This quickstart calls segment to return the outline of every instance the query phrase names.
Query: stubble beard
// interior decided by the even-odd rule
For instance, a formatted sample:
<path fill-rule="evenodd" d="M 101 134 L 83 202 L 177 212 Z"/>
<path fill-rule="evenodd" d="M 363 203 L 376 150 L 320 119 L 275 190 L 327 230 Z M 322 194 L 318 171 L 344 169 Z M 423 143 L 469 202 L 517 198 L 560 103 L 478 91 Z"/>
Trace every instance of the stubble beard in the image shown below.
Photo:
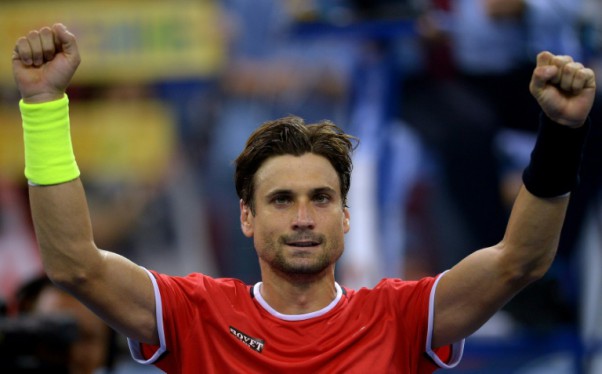
<path fill-rule="evenodd" d="M 322 273 L 336 262 L 342 254 L 343 249 L 335 249 L 342 245 L 338 241 L 330 242 L 322 237 L 321 242 L 322 249 L 318 255 L 310 253 L 305 254 L 301 253 L 287 256 L 286 254 L 287 250 L 284 238 L 280 238 L 276 243 L 265 243 L 266 253 L 272 253 L 272 256 L 262 256 L 265 261 L 276 271 L 288 276 L 299 277 L 314 276 Z"/>

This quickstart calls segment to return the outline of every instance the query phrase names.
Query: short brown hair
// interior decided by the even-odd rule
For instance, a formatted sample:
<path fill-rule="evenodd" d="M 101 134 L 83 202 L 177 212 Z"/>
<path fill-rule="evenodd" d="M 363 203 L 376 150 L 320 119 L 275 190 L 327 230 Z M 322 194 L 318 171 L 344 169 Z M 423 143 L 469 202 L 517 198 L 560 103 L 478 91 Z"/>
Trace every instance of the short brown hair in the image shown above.
<path fill-rule="evenodd" d="M 347 194 L 350 187 L 352 167 L 351 153 L 358 144 L 358 139 L 344 132 L 331 121 L 324 120 L 314 124 L 306 124 L 302 118 L 295 116 L 289 116 L 264 123 L 252 133 L 247 141 L 244 149 L 235 161 L 235 184 L 238 195 L 245 204 L 249 206 L 254 214 L 254 176 L 257 171 L 268 158 L 280 155 L 289 155 L 300 156 L 306 153 L 310 153 L 325 157 L 331 164 L 337 173 L 339 178 L 343 205 L 346 206 Z"/>

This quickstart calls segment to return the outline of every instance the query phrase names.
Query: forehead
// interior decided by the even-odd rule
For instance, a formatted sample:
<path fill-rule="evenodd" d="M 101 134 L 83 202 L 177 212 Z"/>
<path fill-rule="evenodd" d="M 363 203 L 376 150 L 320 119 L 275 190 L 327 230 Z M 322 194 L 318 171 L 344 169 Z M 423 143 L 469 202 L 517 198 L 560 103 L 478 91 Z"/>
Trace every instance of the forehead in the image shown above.
<path fill-rule="evenodd" d="M 279 189 L 298 190 L 321 188 L 328 187 L 338 192 L 340 191 L 340 184 L 338 176 L 334 168 L 325 157 L 309 153 L 300 156 L 286 155 L 275 156 L 268 159 L 264 162 L 255 175 L 255 189 L 258 194 L 268 193 L 273 190 Z"/>

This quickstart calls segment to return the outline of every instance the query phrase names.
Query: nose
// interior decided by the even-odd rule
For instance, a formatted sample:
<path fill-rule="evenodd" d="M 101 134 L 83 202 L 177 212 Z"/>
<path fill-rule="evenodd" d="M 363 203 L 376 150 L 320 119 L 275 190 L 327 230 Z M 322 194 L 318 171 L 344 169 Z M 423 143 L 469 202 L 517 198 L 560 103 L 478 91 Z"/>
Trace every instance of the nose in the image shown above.
<path fill-rule="evenodd" d="M 298 207 L 296 211 L 296 216 L 293 221 L 293 229 L 297 230 L 308 229 L 313 229 L 315 226 L 315 222 L 313 216 L 313 210 L 311 204 L 302 202 L 298 204 Z"/>

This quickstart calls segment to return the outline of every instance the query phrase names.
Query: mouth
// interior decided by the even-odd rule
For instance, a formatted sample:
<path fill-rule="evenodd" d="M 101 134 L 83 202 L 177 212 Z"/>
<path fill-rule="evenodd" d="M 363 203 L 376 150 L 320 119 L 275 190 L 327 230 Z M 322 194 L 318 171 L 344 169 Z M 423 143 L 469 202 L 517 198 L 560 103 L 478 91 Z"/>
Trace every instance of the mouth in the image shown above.
<path fill-rule="evenodd" d="M 310 237 L 306 236 L 300 237 L 300 236 L 285 238 L 284 242 L 287 246 L 299 248 L 307 248 L 319 246 L 323 241 L 321 238 L 312 236 Z"/>
<path fill-rule="evenodd" d="M 288 242 L 286 243 L 288 246 L 302 248 L 318 246 L 320 243 L 316 241 L 298 241 L 294 242 Z"/>

